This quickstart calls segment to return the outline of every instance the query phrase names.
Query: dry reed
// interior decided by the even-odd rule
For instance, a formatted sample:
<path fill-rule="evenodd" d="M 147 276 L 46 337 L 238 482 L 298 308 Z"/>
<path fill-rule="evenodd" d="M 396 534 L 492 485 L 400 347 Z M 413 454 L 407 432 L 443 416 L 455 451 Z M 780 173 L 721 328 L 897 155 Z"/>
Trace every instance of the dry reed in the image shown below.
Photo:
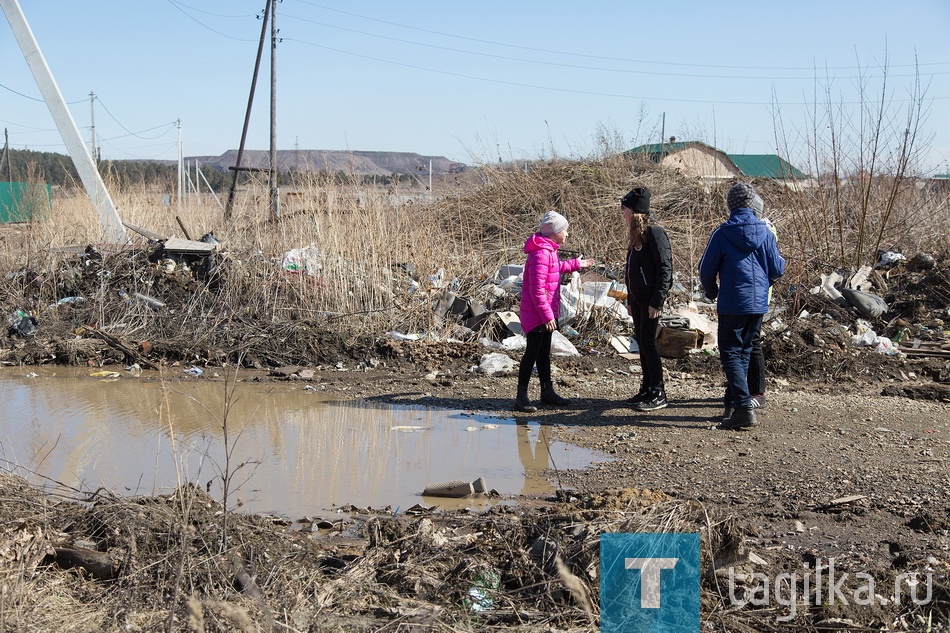
<path fill-rule="evenodd" d="M 437 183 L 432 193 L 420 185 L 376 187 L 363 180 L 303 174 L 285 199 L 279 222 L 270 221 L 265 182 L 251 182 L 240 190 L 231 222 L 225 223 L 222 208 L 209 194 L 188 196 L 180 208 L 159 190 L 141 186 L 114 188 L 113 197 L 124 221 L 165 236 L 198 238 L 211 231 L 222 244 L 210 270 L 183 269 L 163 273 L 154 246 L 132 231 L 132 250 L 114 256 L 100 247 L 101 233 L 89 203 L 79 192 L 57 192 L 49 215 L 22 225 L 4 227 L 0 266 L 11 273 L 0 285 L 0 304 L 10 314 L 19 308 L 70 328 L 90 323 L 128 340 L 148 340 L 179 358 L 220 362 L 250 351 L 249 362 L 297 363 L 323 358 L 317 332 L 338 332 L 343 341 L 377 337 L 388 331 L 458 334 L 453 322 L 434 310 L 445 289 L 510 308 L 518 299 L 497 302 L 485 288 L 502 264 L 523 262 L 522 244 L 546 209 L 557 208 L 572 221 L 566 249 L 592 257 L 609 270 L 621 270 L 626 238 L 617 200 L 632 186 L 648 186 L 653 192 L 653 213 L 671 234 L 677 285 L 672 301 L 686 301 L 696 286 L 696 266 L 710 231 L 726 217 L 724 198 L 731 181 L 707 182 L 631 157 L 613 155 L 594 161 L 553 161 L 479 167 L 461 177 Z M 921 182 L 880 177 L 872 183 L 839 181 L 833 195 L 820 179 L 811 187 L 758 182 L 789 267 L 775 297 L 796 304 L 800 290 L 816 286 L 821 272 L 853 268 L 855 251 L 841 246 L 857 243 L 859 232 L 879 234 L 881 243 L 912 255 L 919 250 L 940 250 L 949 247 L 947 194 Z M 292 274 L 281 264 L 287 252 L 309 248 L 311 274 Z M 127 301 L 119 292 L 144 294 L 165 302 L 169 309 L 155 312 L 143 303 Z M 73 294 L 85 297 L 87 303 L 70 311 L 47 307 Z M 62 249 L 88 243 L 102 250 L 104 260 Z M 866 252 L 858 261 L 874 265 L 876 253 Z M 862 211 L 850 211 L 859 197 Z"/>

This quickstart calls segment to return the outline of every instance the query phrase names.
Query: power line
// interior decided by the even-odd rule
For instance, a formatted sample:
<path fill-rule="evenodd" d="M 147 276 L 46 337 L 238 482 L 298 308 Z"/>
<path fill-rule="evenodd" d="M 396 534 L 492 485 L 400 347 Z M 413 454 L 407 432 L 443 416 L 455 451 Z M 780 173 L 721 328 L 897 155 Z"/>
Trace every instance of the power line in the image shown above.
<path fill-rule="evenodd" d="M 147 140 L 153 140 L 162 136 L 167 133 L 167 131 L 161 135 L 154 137 L 141 137 L 140 134 L 164 127 L 176 125 L 178 121 L 173 121 L 169 123 L 161 124 L 138 132 L 134 132 L 130 130 L 118 120 L 115 116 L 104 104 L 98 94 L 96 94 L 95 99 L 112 119 L 114 121 L 128 134 L 124 136 L 112 137 L 113 139 L 122 138 L 126 136 L 133 136 Z"/>
<path fill-rule="evenodd" d="M 791 80 L 812 80 L 815 75 L 803 76 L 777 76 L 733 75 L 665 72 L 589 66 L 541 60 L 535 60 L 462 49 L 420 42 L 368 32 L 291 15 L 285 13 L 284 17 L 328 28 L 385 40 L 427 48 L 508 61 L 536 64 L 556 67 L 628 74 L 673 77 L 720 79 Z M 840 80 L 869 79 L 881 76 L 872 74 L 857 76 L 849 76 L 835 77 Z M 695 65 L 696 67 L 762 70 L 762 68 L 746 67 L 726 67 Z M 609 58 L 597 58 L 644 64 L 658 63 L 633 60 L 624 60 Z M 950 71 L 927 72 L 924 76 L 950 74 Z M 896 75 L 886 75 L 891 78 L 912 77 L 916 74 Z M 695 66 L 687 64 L 674 64 L 678 66 Z M 528 49 L 551 53 L 540 49 Z M 811 67 L 812 71 L 818 70 Z"/>
<path fill-rule="evenodd" d="M 3 84 L 0 84 L 0 88 L 2 88 L 10 92 L 26 99 L 42 103 L 44 102 L 44 99 L 40 97 L 33 97 L 29 95 L 22 93 L 7 86 Z M 66 101 L 67 105 L 73 105 L 85 102 L 85 99 L 81 99 L 75 101 L 67 102 Z"/>
<path fill-rule="evenodd" d="M 361 19 L 397 27 L 451 38 L 504 47 L 537 52 L 594 59 L 633 63 L 700 68 L 743 70 L 815 70 L 811 67 L 752 66 L 709 64 L 696 64 L 612 57 L 537 48 L 494 41 L 447 33 L 399 23 L 363 15 L 334 8 L 305 0 L 296 0 L 298 2 L 328 11 L 347 15 Z M 949 61 L 926 64 L 914 64 L 896 65 L 892 67 L 915 67 L 929 65 L 950 65 Z M 861 70 L 861 66 L 826 67 L 827 70 Z"/>
<path fill-rule="evenodd" d="M 224 33 L 209 26 L 191 15 L 181 7 L 186 7 L 188 6 L 174 0 L 168 0 L 169 3 L 176 9 L 191 20 L 206 29 L 218 35 L 232 40 L 244 42 L 250 42 L 257 41 L 248 39 L 235 37 Z"/>
<path fill-rule="evenodd" d="M 699 99 L 687 99 L 664 97 L 648 97 L 615 93 L 608 93 L 547 86 L 482 77 L 389 60 L 335 48 L 289 37 L 283 37 L 282 41 L 294 42 L 372 61 L 444 75 L 505 85 L 582 95 L 659 102 L 708 104 L 719 105 L 785 106 L 798 105 L 800 103 L 777 103 L 773 101 L 764 102 L 760 101 L 718 101 Z M 914 99 L 894 99 L 893 103 L 903 103 Z M 950 97 L 934 97 L 930 100 L 942 100 Z M 845 102 L 846 104 L 857 105 L 863 102 Z"/>

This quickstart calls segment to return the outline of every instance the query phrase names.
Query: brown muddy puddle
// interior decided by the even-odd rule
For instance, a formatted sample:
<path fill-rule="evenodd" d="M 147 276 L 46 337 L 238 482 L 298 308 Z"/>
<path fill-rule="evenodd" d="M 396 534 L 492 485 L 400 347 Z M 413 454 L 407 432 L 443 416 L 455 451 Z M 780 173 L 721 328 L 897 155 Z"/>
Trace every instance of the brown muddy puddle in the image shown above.
<path fill-rule="evenodd" d="M 513 419 L 465 411 L 331 401 L 302 383 L 237 382 L 230 409 L 225 417 L 225 382 L 190 378 L 142 379 L 120 370 L 116 374 L 93 376 L 95 369 L 39 368 L 0 368 L 0 466 L 46 488 L 65 485 L 76 491 L 91 492 L 101 488 L 124 495 L 165 495 L 181 483 L 192 482 L 222 500 L 222 472 L 231 472 L 229 507 L 240 506 L 241 511 L 276 514 L 293 519 L 320 516 L 348 503 L 361 508 L 404 510 L 415 505 L 477 508 L 492 503 L 514 503 L 519 494 L 548 493 L 556 489 L 542 471 L 552 468 L 577 470 L 609 457 L 550 439 L 550 429 L 534 424 L 515 424 Z M 479 477 L 502 495 L 500 500 L 459 500 L 421 496 L 428 484 L 456 480 L 473 481 Z"/>

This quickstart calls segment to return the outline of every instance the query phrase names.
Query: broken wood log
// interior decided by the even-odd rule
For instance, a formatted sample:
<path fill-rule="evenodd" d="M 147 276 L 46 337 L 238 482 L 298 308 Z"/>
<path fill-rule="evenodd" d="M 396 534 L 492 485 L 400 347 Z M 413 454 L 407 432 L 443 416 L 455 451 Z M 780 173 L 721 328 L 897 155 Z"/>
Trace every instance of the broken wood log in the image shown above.
<path fill-rule="evenodd" d="M 176 216 L 176 220 L 178 224 L 182 230 L 184 235 L 187 240 L 192 240 L 188 231 L 184 224 L 184 223 L 180 216 Z"/>
<path fill-rule="evenodd" d="M 110 580 L 117 577 L 121 566 L 107 553 L 83 548 L 62 546 L 58 546 L 54 548 L 56 563 L 64 569 L 79 567 L 86 570 L 95 578 L 101 580 Z"/>
<path fill-rule="evenodd" d="M 139 363 L 141 366 L 156 370 L 158 370 L 159 366 L 138 353 L 137 351 L 119 339 L 97 328 L 88 325 L 84 326 L 87 331 L 108 344 L 115 349 L 125 354 L 127 360 L 131 359 Z"/>

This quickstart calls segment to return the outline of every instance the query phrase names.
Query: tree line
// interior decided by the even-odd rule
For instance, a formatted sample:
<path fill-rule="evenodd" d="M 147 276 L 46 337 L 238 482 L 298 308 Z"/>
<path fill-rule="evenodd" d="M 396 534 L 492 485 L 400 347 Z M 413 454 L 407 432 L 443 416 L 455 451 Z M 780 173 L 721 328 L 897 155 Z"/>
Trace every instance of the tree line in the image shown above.
<path fill-rule="evenodd" d="M 69 156 L 53 152 L 10 149 L 0 177 L 0 181 L 23 182 L 40 182 L 63 188 L 82 187 L 81 182 L 72 160 Z M 178 179 L 178 162 L 157 160 L 103 160 L 97 162 L 100 175 L 109 186 L 128 187 L 140 186 L 157 187 L 170 191 L 176 190 Z M 199 190 L 205 190 L 208 186 L 216 192 L 226 192 L 232 184 L 234 173 L 208 164 L 200 169 L 204 178 L 201 183 L 197 183 Z M 355 179 L 383 185 L 411 180 L 411 176 L 399 174 L 381 177 L 345 175 L 341 172 L 334 175 L 336 180 L 351 182 Z M 295 170 L 278 172 L 278 186 L 284 187 L 293 186 L 309 175 Z M 241 174 L 239 184 L 252 176 Z M 189 174 L 192 181 L 195 177 L 193 168 Z"/>

